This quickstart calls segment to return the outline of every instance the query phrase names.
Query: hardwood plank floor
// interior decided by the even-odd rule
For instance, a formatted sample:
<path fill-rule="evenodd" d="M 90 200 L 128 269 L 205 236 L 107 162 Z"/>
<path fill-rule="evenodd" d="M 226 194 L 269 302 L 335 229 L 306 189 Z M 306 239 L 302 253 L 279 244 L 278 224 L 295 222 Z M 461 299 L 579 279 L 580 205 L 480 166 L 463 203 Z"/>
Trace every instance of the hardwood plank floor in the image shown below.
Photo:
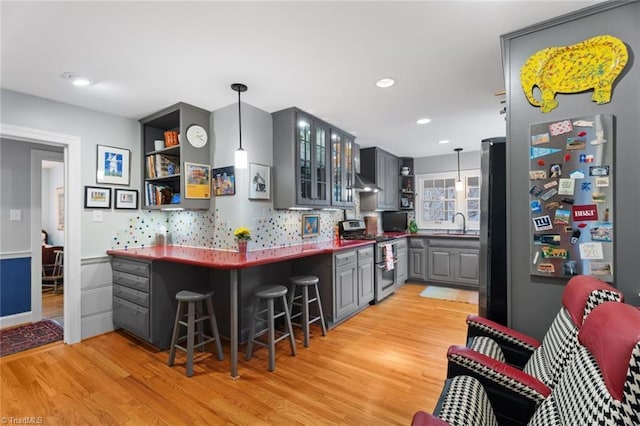
<path fill-rule="evenodd" d="M 42 315 L 43 319 L 54 319 L 58 321 L 62 324 L 63 323 L 64 301 L 64 293 L 54 293 L 51 291 L 47 291 L 42 293 Z"/>
<path fill-rule="evenodd" d="M 325 338 L 315 326 L 309 349 L 302 346 L 300 329 L 295 329 L 299 355 L 292 357 L 285 341 L 277 345 L 276 372 L 267 371 L 267 348 L 257 348 L 251 361 L 245 361 L 241 352 L 238 381 L 229 377 L 229 347 L 223 343 L 225 361 L 219 361 L 211 354 L 199 354 L 196 358 L 193 378 L 185 377 L 184 355 L 179 351 L 175 366 L 167 367 L 168 351 L 161 351 L 144 345 L 120 331 L 104 334 L 71 346 L 56 343 L 0 359 L 0 415 L 6 418 L 42 417 L 45 424 L 160 424 L 335 425 L 409 425 L 414 412 L 419 409 L 430 411 L 434 408 L 446 375 L 446 351 L 450 344 L 464 344 L 466 333 L 465 316 L 477 312 L 477 305 L 419 297 L 425 286 L 407 284 L 383 303 L 373 306 L 330 331 Z"/>

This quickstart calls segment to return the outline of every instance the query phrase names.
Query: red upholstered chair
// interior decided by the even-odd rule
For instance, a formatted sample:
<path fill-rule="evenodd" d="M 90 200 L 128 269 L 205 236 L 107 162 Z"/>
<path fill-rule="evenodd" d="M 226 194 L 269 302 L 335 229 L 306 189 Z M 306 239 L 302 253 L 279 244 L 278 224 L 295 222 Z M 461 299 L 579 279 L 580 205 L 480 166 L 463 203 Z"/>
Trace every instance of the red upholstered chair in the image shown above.
<path fill-rule="evenodd" d="M 640 425 L 640 310 L 627 304 L 608 302 L 597 306 L 584 322 L 577 337 L 579 343 L 564 372 L 549 395 L 525 423 L 532 426 L 549 426 L 595 424 L 602 425 Z M 414 416 L 412 425 L 419 426 L 439 425 L 466 426 L 497 425 L 495 412 L 496 406 L 487 406 L 488 397 L 479 381 L 469 376 L 458 376 L 447 381 L 433 415 L 418 411 Z"/>
<path fill-rule="evenodd" d="M 562 297 L 562 306 L 541 344 L 536 341 L 534 346 L 532 338 L 502 326 L 489 328 L 490 322 L 484 319 L 472 318 L 468 322 L 472 323 L 469 328 L 477 328 L 480 323 L 490 336 L 472 336 L 469 340 L 467 346 L 451 346 L 448 352 L 448 378 L 465 374 L 474 377 L 482 383 L 492 404 L 500 409 L 495 411 L 499 419 L 517 423 L 529 418 L 541 402 L 548 396 L 563 372 L 566 365 L 578 346 L 577 335 L 583 323 L 595 306 L 607 301 L 622 301 L 623 294 L 605 282 L 594 277 L 582 275 L 574 277 L 568 282 Z M 505 341 L 512 343 L 529 342 L 533 349 L 523 365 L 507 365 L 507 356 L 504 350 Z M 494 341 L 494 335 L 500 336 Z"/>

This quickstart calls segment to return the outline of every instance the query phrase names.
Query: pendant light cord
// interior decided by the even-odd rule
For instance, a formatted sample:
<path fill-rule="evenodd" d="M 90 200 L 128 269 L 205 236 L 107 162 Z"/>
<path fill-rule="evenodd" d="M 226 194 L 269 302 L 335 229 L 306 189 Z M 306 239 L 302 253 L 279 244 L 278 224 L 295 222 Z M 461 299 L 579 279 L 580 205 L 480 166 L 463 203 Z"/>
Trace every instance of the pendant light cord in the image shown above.
<path fill-rule="evenodd" d="M 239 124 L 239 149 L 242 149 L 242 135 L 241 116 L 241 105 L 240 101 L 241 93 L 242 92 L 238 91 L 238 100 Z"/>

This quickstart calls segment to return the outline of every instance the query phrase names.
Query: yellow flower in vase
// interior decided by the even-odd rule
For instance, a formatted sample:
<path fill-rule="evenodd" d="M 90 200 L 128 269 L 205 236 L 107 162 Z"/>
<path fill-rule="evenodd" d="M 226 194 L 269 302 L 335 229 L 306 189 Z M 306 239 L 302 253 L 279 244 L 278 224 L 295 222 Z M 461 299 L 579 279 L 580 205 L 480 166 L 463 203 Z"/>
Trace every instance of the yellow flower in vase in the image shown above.
<path fill-rule="evenodd" d="M 249 228 L 243 227 L 239 227 L 234 230 L 234 235 L 238 241 L 243 241 L 241 240 L 247 241 L 251 239 L 250 230 Z"/>

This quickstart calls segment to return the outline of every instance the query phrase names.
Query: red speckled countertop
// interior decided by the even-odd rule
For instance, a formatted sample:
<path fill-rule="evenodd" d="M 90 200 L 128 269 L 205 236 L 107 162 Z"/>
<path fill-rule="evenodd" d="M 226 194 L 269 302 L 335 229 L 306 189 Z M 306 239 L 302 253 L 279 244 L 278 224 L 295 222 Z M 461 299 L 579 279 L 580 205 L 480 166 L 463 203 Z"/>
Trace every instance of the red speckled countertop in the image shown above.
<path fill-rule="evenodd" d="M 374 243 L 374 241 L 360 240 L 341 241 L 329 241 L 251 251 L 245 254 L 241 254 L 237 252 L 198 247 L 168 246 L 154 246 L 138 248 L 107 250 L 108 255 L 151 260 L 175 262 L 221 269 L 239 269 L 321 254 L 366 246 Z"/>

